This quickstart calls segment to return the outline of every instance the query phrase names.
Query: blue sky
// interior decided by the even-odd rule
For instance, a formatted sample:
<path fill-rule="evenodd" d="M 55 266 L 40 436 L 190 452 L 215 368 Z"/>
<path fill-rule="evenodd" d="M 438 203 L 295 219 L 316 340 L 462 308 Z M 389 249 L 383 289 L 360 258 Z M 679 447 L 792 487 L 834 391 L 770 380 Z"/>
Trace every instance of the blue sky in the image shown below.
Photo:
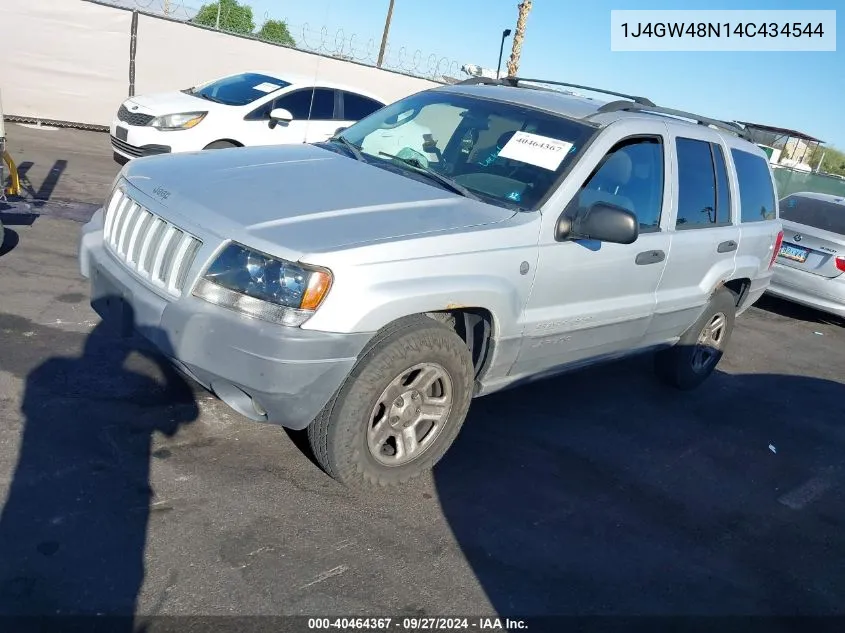
<path fill-rule="evenodd" d="M 838 52 L 744 53 L 610 52 L 610 10 L 615 9 L 839 9 L 836 26 L 841 26 L 845 10 L 842 0 L 793 1 L 779 0 L 745 0 L 742 4 L 721 0 L 702 2 L 655 0 L 645 3 L 622 0 L 533 0 L 520 67 L 520 74 L 598 86 L 646 96 L 661 105 L 691 110 L 729 120 L 744 120 L 797 129 L 845 150 L 845 44 L 838 42 Z M 425 61 L 432 52 L 460 64 L 473 63 L 495 69 L 502 29 L 515 27 L 518 0 L 396 0 L 390 38 L 392 48 L 406 47 L 409 57 L 419 48 Z M 295 38 L 307 22 L 315 33 L 325 25 L 332 39 L 338 28 L 365 40 L 373 38 L 378 47 L 389 0 L 244 0 L 253 7 L 257 24 L 267 15 L 288 20 Z M 510 38 L 505 43 L 505 61 L 510 51 Z"/>

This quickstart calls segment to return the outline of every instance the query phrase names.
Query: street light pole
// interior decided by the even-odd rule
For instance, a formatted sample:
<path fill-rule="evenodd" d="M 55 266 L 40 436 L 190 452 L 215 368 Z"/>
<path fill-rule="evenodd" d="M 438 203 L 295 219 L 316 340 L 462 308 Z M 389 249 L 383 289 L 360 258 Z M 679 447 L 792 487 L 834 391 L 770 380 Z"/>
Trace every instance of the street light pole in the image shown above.
<path fill-rule="evenodd" d="M 503 53 L 504 42 L 506 38 L 511 34 L 511 29 L 505 29 L 502 34 L 499 57 L 498 59 L 497 72 L 496 78 L 499 79 L 500 77 L 500 72 Z"/>

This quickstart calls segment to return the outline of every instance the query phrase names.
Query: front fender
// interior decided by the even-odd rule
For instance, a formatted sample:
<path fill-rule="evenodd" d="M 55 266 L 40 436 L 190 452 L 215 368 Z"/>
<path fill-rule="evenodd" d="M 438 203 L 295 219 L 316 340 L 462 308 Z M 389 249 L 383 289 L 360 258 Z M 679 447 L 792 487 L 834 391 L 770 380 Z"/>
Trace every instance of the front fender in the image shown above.
<path fill-rule="evenodd" d="M 323 305 L 314 316 L 301 327 L 308 329 L 316 329 L 339 332 L 373 332 L 402 317 L 419 313 L 466 308 L 484 308 L 493 315 L 493 335 L 497 338 L 519 335 L 520 316 L 530 288 L 529 280 L 524 276 L 525 283 L 514 285 L 505 279 L 483 275 L 452 275 L 439 278 L 432 277 L 389 281 L 371 285 L 356 299 L 353 291 L 340 292 L 338 296 L 331 296 L 331 305 Z"/>

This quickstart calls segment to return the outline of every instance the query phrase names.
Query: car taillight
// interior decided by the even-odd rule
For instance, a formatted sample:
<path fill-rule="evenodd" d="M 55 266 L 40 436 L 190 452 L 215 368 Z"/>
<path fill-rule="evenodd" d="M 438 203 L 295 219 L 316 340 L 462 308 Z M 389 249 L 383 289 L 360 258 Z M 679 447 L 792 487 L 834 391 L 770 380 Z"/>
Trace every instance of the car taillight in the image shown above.
<path fill-rule="evenodd" d="M 774 244 L 773 252 L 771 260 L 769 265 L 769 269 L 772 268 L 779 253 L 783 240 L 784 233 L 781 229 L 778 234 Z"/>
<path fill-rule="evenodd" d="M 835 258 L 835 264 L 837 269 L 843 272 L 845 272 L 845 257 L 844 257 L 839 256 Z"/>

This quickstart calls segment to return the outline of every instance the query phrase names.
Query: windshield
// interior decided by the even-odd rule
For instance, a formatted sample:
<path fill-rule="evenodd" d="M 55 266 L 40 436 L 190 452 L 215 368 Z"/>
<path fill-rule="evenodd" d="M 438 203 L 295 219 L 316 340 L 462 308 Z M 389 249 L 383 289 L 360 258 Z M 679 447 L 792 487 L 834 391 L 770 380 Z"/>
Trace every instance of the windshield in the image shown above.
<path fill-rule="evenodd" d="M 246 105 L 268 94 L 286 87 L 292 84 L 277 78 L 257 73 L 243 73 L 217 80 L 204 86 L 186 91 L 189 94 L 212 101 L 228 105 L 237 106 Z"/>
<path fill-rule="evenodd" d="M 845 205 L 841 202 L 834 202 L 796 195 L 791 195 L 781 200 L 779 207 L 779 215 L 782 219 L 845 236 Z"/>
<path fill-rule="evenodd" d="M 427 91 L 403 99 L 380 110 L 345 130 L 341 137 L 358 147 L 369 163 L 382 166 L 395 166 L 412 177 L 420 177 L 420 170 L 428 170 L 447 178 L 468 192 L 487 201 L 505 206 L 535 209 L 595 131 L 594 127 L 525 106 L 442 91 Z M 435 186 L 443 186 L 435 177 L 423 180 Z"/>

